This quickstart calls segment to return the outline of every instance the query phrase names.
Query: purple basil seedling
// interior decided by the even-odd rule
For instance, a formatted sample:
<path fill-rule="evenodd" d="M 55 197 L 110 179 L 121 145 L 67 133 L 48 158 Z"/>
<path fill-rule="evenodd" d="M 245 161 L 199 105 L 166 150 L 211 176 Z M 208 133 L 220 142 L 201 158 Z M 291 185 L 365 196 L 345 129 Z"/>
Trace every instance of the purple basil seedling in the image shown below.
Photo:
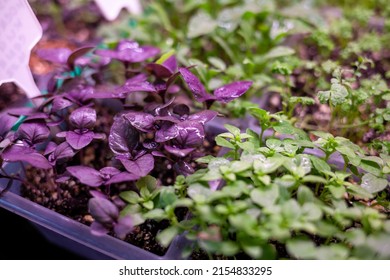
<path fill-rule="evenodd" d="M 96 121 L 96 112 L 94 109 L 87 107 L 82 107 L 77 109 L 72 112 L 69 118 L 71 124 L 74 129 L 69 131 L 64 131 L 57 134 L 57 137 L 65 137 L 70 146 L 75 149 L 79 150 L 85 147 L 91 143 L 93 139 L 103 139 L 106 135 L 99 133 L 94 133 L 92 130 L 95 125 Z"/>

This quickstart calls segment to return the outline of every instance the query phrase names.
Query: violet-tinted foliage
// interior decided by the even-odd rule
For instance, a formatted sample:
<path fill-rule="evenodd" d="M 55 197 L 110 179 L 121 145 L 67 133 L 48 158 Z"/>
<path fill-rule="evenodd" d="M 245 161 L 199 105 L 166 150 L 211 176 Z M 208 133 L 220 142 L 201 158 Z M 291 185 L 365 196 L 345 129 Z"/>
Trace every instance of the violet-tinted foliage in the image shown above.
<path fill-rule="evenodd" d="M 15 143 L 14 145 L 11 145 L 4 149 L 2 153 L 2 157 L 4 161 L 13 162 L 21 161 L 26 162 L 30 164 L 39 168 L 46 169 L 52 168 L 49 161 L 40 153 L 36 150 L 36 145 L 40 144 L 48 139 L 50 132 L 48 127 L 43 123 L 31 123 L 27 122 L 20 125 L 19 129 L 12 139 Z"/>
<path fill-rule="evenodd" d="M 72 167 L 67 167 L 67 171 L 73 176 L 77 178 L 80 182 L 91 187 L 98 187 L 104 185 L 109 185 L 129 181 L 134 181 L 140 178 L 139 176 L 126 172 L 122 172 L 114 167 L 104 167 L 98 171 L 93 168 L 85 166 L 70 166 Z"/>
<path fill-rule="evenodd" d="M 215 100 L 219 101 L 223 103 L 227 103 L 241 96 L 251 87 L 252 83 L 251 81 L 239 81 L 228 84 L 218 88 L 213 91 L 214 95 L 210 95 L 206 90 L 204 86 L 196 76 L 190 71 L 186 68 L 180 68 L 179 70 L 184 80 L 194 95 L 194 98 L 199 102 L 204 102 L 210 100 Z"/>
<path fill-rule="evenodd" d="M 216 116 L 217 112 L 210 110 L 198 110 L 192 99 L 204 103 L 204 108 L 209 108 L 214 101 L 226 103 L 244 94 L 251 85 L 251 82 L 241 81 L 228 84 L 215 90 L 213 95 L 207 92 L 205 87 L 188 68 L 178 68 L 178 62 L 172 52 L 165 54 L 158 60 L 152 60 L 161 50 L 151 46 L 142 46 L 131 40 L 122 40 L 112 49 L 97 49 L 92 55 L 91 46 L 74 51 L 63 49 L 41 50 L 39 55 L 60 67 L 51 74 L 52 79 L 46 80 L 48 93 L 40 97 L 42 101 L 38 108 L 17 108 L 0 115 L 0 155 L 2 160 L 12 162 L 19 161 L 26 162 L 37 168 L 53 169 L 54 179 L 49 181 L 61 184 L 68 183 L 72 177 L 76 179 L 78 184 L 83 184 L 93 188 L 92 197 L 89 203 L 90 212 L 95 220 L 92 225 L 92 231 L 97 234 L 103 234 L 113 230 L 119 238 L 123 238 L 134 228 L 131 217 L 120 215 L 121 204 L 110 197 L 126 188 L 131 189 L 137 187 L 147 175 L 152 174 L 164 181 L 166 177 L 171 178 L 179 174 L 187 175 L 194 172 L 194 160 L 203 155 L 201 149 L 206 138 L 205 125 Z M 17 118 L 23 116 L 25 120 L 15 132 L 10 131 Z M 118 65 L 118 61 L 122 63 L 125 71 L 111 72 L 111 63 Z M 98 109 L 107 104 L 119 104 L 119 110 L 108 108 Z M 99 124 L 112 123 L 110 128 L 98 126 L 98 118 L 104 118 Z M 86 151 L 94 139 L 95 154 L 91 155 L 90 149 Z M 187 87 L 183 87 L 181 82 L 175 83 L 181 75 Z M 151 199 L 152 195 L 145 192 L 142 197 Z M 149 207 L 153 207 L 152 201 L 143 201 Z M 170 174 L 160 174 L 162 170 L 169 170 Z M 112 116 L 106 116 L 109 111 L 115 111 Z M 100 133 L 96 131 L 109 131 L 109 133 Z M 125 81 L 120 84 L 115 83 L 119 80 Z M 114 77 L 123 73 L 124 77 Z"/>
<path fill-rule="evenodd" d="M 14 124 L 16 121 L 18 119 L 10 115 L 5 112 L 0 114 L 0 142 L 4 140 Z"/>
<path fill-rule="evenodd" d="M 116 205 L 107 199 L 100 196 L 95 196 L 89 200 L 88 207 L 89 207 L 89 211 L 95 220 L 91 225 L 92 233 L 98 235 L 103 235 L 107 233 L 111 230 L 113 230 L 118 238 L 123 239 L 125 238 L 127 234 L 131 232 L 133 228 L 132 220 L 130 216 L 119 217 L 119 211 Z"/>
<path fill-rule="evenodd" d="M 87 53 L 93 50 L 93 47 L 83 47 L 73 51 L 67 48 L 59 48 L 41 49 L 37 50 L 37 54 L 42 58 L 53 63 L 59 64 L 68 69 L 72 69 L 75 67 L 77 59 L 80 58 Z M 83 59 L 84 65 L 85 63 Z"/>
<path fill-rule="evenodd" d="M 47 146 L 45 150 L 44 155 L 47 156 L 49 161 L 52 166 L 55 166 L 60 160 L 72 158 L 75 154 L 76 153 L 74 149 L 66 142 L 64 142 L 58 145 L 54 142 L 50 142 Z"/>
<path fill-rule="evenodd" d="M 114 50 L 108 49 L 100 49 L 95 51 L 96 54 L 100 56 L 119 60 L 124 62 L 133 63 L 137 63 L 142 62 L 150 58 L 152 58 L 161 52 L 158 48 L 151 46 L 140 46 L 137 42 L 129 40 L 123 40 L 119 42 Z"/>
<path fill-rule="evenodd" d="M 69 145 L 74 149 L 79 150 L 85 147 L 91 143 L 93 139 L 103 139 L 106 135 L 99 133 L 94 133 L 92 130 L 95 125 L 96 121 L 96 112 L 94 109 L 87 107 L 82 107 L 73 111 L 70 115 L 69 119 L 72 126 L 74 130 L 68 131 L 64 131 L 57 134 L 57 137 L 65 137 Z"/>

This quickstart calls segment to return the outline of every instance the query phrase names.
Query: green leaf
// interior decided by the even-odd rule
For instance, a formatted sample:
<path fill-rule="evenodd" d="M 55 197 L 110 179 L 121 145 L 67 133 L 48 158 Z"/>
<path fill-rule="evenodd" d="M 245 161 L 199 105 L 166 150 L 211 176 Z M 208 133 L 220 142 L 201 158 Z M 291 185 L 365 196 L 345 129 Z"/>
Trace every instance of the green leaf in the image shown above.
<path fill-rule="evenodd" d="M 296 258 L 301 259 L 315 259 L 317 249 L 311 241 L 297 240 L 290 240 L 292 241 L 287 241 L 287 248 L 288 252 Z"/>
<path fill-rule="evenodd" d="M 140 200 L 140 196 L 136 192 L 132 191 L 124 191 L 126 192 L 121 192 L 119 196 L 124 200 L 129 203 L 133 204 L 137 204 Z"/>
<path fill-rule="evenodd" d="M 147 209 L 150 210 L 154 208 L 154 204 L 153 201 L 149 200 L 151 201 L 147 201 L 141 204 Z"/>
<path fill-rule="evenodd" d="M 268 174 L 273 172 L 283 165 L 286 159 L 284 157 L 278 156 L 274 156 L 276 157 L 270 157 L 263 160 L 261 160 L 259 159 L 254 161 L 254 170 L 262 174 Z"/>
<path fill-rule="evenodd" d="M 234 135 L 239 135 L 241 133 L 240 129 L 234 126 L 229 124 L 225 124 L 224 126 L 228 131 Z"/>
<path fill-rule="evenodd" d="M 269 51 L 264 57 L 264 58 L 268 60 L 277 58 L 287 56 L 293 55 L 296 52 L 291 48 L 283 46 L 277 46 Z"/>
<path fill-rule="evenodd" d="M 273 126 L 273 129 L 277 132 L 283 134 L 294 134 L 296 131 L 295 127 L 290 124 L 289 122 L 285 121 L 281 121 L 279 122 Z"/>
<path fill-rule="evenodd" d="M 360 163 L 359 167 L 368 172 L 371 173 L 376 176 L 380 176 L 381 174 L 381 167 L 377 162 L 369 160 L 363 159 L 362 159 Z"/>
<path fill-rule="evenodd" d="M 158 232 L 157 238 L 156 236 L 158 242 L 164 247 L 167 247 L 178 234 L 179 233 L 179 229 L 177 227 L 173 226 L 169 227 L 159 233 Z"/>
<path fill-rule="evenodd" d="M 136 184 L 137 188 L 141 190 L 143 188 L 147 188 L 148 191 L 149 189 L 149 192 L 153 192 L 157 187 L 157 179 L 149 175 L 148 175 L 144 177 L 143 177 L 136 182 Z"/>
<path fill-rule="evenodd" d="M 222 71 L 225 71 L 226 70 L 226 66 L 225 62 L 221 59 L 217 57 L 209 57 L 207 58 L 210 63 L 216 68 Z"/>
<path fill-rule="evenodd" d="M 327 185 L 329 186 L 326 186 L 329 190 L 333 196 L 334 197 L 338 199 L 341 199 L 344 195 L 345 191 L 345 187 L 343 186 Z"/>
<path fill-rule="evenodd" d="M 301 205 L 302 205 L 308 202 L 314 202 L 315 198 L 313 193 L 312 190 L 305 186 L 300 186 L 297 192 L 297 199 L 300 204 Z"/>
<path fill-rule="evenodd" d="M 171 205 L 178 199 L 175 193 L 175 190 L 171 187 L 163 187 L 159 192 L 159 196 L 158 207 L 164 208 L 165 207 L 169 205 Z"/>
<path fill-rule="evenodd" d="M 315 100 L 313 98 L 309 97 L 300 97 L 292 96 L 294 97 L 290 97 L 289 101 L 290 103 L 295 104 L 299 103 L 305 105 L 311 105 L 315 104 Z"/>
<path fill-rule="evenodd" d="M 230 169 L 235 173 L 239 173 L 249 169 L 253 166 L 252 165 L 250 162 L 244 161 L 233 161 L 231 164 Z"/>
<path fill-rule="evenodd" d="M 279 190 L 276 186 L 272 186 L 271 188 L 266 190 L 254 189 L 250 194 L 251 200 L 258 205 L 262 207 L 269 207 L 273 205 L 275 203 L 279 196 Z"/>
<path fill-rule="evenodd" d="M 175 201 L 172 205 L 172 206 L 176 208 L 177 207 L 187 207 L 187 208 L 192 206 L 194 204 L 193 200 L 192 200 L 188 198 L 181 198 L 183 199 L 179 199 Z"/>
<path fill-rule="evenodd" d="M 365 199 L 369 199 L 373 198 L 373 195 L 365 189 L 360 186 L 354 185 L 350 184 L 352 185 L 347 186 L 347 191 L 351 194 L 358 197 Z"/>
<path fill-rule="evenodd" d="M 204 185 L 198 184 L 197 183 L 190 186 L 189 187 L 187 192 L 190 198 L 191 198 L 196 201 L 200 201 L 198 200 L 205 201 L 209 197 L 212 192 L 209 188 L 202 186 Z"/>
<path fill-rule="evenodd" d="M 248 214 L 244 213 L 239 213 L 241 214 L 231 215 L 228 218 L 228 219 L 232 227 L 236 228 L 239 231 L 247 231 L 249 230 L 256 225 L 256 221 L 253 217 Z"/>
<path fill-rule="evenodd" d="M 273 149 L 273 150 L 282 145 L 282 141 L 278 139 L 271 138 L 266 140 L 266 146 L 271 149 Z"/>
<path fill-rule="evenodd" d="M 206 156 L 196 159 L 196 162 L 201 163 L 208 163 L 212 160 L 216 158 L 215 157 L 210 155 Z"/>
<path fill-rule="evenodd" d="M 341 105 L 345 102 L 348 95 L 348 91 L 346 87 L 338 83 L 332 83 L 331 88 L 329 91 L 322 91 L 318 92 L 320 102 L 324 104 L 325 103 L 329 102 L 334 106 Z"/>
<path fill-rule="evenodd" d="M 320 131 L 312 131 L 311 133 L 316 136 L 318 137 L 326 140 L 332 139 L 335 137 L 331 134 L 326 132 Z"/>
<path fill-rule="evenodd" d="M 305 203 L 302 207 L 302 211 L 305 216 L 306 220 L 311 221 L 315 221 L 320 220 L 322 216 L 322 212 L 319 206 L 318 207 L 315 203 L 309 202 L 307 203 Z"/>
<path fill-rule="evenodd" d="M 327 182 L 327 180 L 322 177 L 314 175 L 305 175 L 307 176 L 303 177 L 302 181 L 305 182 L 317 183 L 326 184 Z"/>
<path fill-rule="evenodd" d="M 171 50 L 167 52 L 162 55 L 156 62 L 156 64 L 162 64 L 173 55 L 175 54 L 175 51 L 173 50 Z"/>
<path fill-rule="evenodd" d="M 235 149 L 235 146 L 230 142 L 224 138 L 217 136 L 215 139 L 217 145 L 221 146 L 222 147 L 230 148 L 231 149 Z"/>
<path fill-rule="evenodd" d="M 265 110 L 258 108 L 250 108 L 248 109 L 251 115 L 259 120 L 260 124 L 262 125 L 263 122 L 269 122 L 270 118 L 269 113 Z"/>
<path fill-rule="evenodd" d="M 362 188 L 363 188 L 370 193 L 375 193 L 379 192 L 383 190 L 387 187 L 389 183 L 388 180 L 381 178 L 379 178 L 372 174 L 368 173 L 362 177 L 362 182 L 361 184 Z"/>
<path fill-rule="evenodd" d="M 237 254 L 239 250 L 239 247 L 235 242 L 231 241 L 224 241 L 226 242 L 221 242 L 221 247 L 220 249 L 222 254 L 228 256 L 232 256 Z"/>
<path fill-rule="evenodd" d="M 347 156 L 349 158 L 353 158 L 357 157 L 357 156 L 353 150 L 347 146 L 337 146 L 336 149 L 341 154 Z"/>
<path fill-rule="evenodd" d="M 312 155 L 308 155 L 315 169 L 319 172 L 325 172 L 323 171 L 331 172 L 331 168 L 330 168 L 329 164 L 327 164 L 324 160 L 319 158 L 316 156 Z"/>
<path fill-rule="evenodd" d="M 168 217 L 164 210 L 160 209 L 154 209 L 150 211 L 149 211 L 143 215 L 145 219 L 150 219 L 158 221 L 160 221 L 164 219 L 167 219 Z"/>

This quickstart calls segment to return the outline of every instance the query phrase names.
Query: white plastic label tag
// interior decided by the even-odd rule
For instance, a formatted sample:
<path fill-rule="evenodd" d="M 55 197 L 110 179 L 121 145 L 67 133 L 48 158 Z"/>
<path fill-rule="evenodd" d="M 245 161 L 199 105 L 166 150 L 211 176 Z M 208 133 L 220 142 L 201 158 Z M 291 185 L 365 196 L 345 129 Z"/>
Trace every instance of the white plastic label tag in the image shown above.
<path fill-rule="evenodd" d="M 34 97 L 41 94 L 35 83 L 30 69 L 28 65 L 31 51 L 32 49 L 42 36 L 42 28 L 31 8 L 26 0 L 0 0 L 0 85 L 5 82 L 14 82 L 25 91 L 28 97 Z"/>
<path fill-rule="evenodd" d="M 130 13 L 135 14 L 141 14 L 142 12 L 142 7 L 139 0 L 95 0 L 96 3 L 100 9 L 102 13 L 107 20 L 112 21 L 116 19 L 123 8 L 126 8 Z"/>

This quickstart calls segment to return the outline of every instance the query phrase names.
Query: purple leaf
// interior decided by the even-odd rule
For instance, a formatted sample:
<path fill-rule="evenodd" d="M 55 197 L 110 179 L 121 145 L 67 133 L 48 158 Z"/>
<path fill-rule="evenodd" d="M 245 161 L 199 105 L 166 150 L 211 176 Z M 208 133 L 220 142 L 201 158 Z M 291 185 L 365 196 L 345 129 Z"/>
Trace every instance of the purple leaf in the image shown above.
<path fill-rule="evenodd" d="M 64 142 L 57 146 L 57 147 L 54 152 L 54 156 L 57 160 L 59 159 L 66 158 L 70 158 L 74 156 L 75 155 L 75 151 L 72 148 L 67 142 Z"/>
<path fill-rule="evenodd" d="M 45 151 L 45 155 L 47 152 L 51 153 L 48 158 L 49 162 L 54 165 L 55 165 L 56 161 L 60 159 L 68 158 L 72 158 L 75 154 L 75 152 L 72 148 L 67 142 L 63 142 L 50 152 L 51 149 L 48 150 L 48 147 Z"/>
<path fill-rule="evenodd" d="M 219 88 L 218 88 L 214 91 L 214 95 L 217 99 L 219 101 L 225 103 L 227 103 L 241 96 L 242 95 L 251 87 L 252 83 L 251 81 L 238 81 L 223 86 Z"/>
<path fill-rule="evenodd" d="M 207 100 L 211 100 L 215 99 L 213 96 L 208 93 L 207 93 L 205 88 L 198 78 L 190 71 L 186 68 L 179 68 L 179 71 L 183 78 L 185 82 L 186 83 L 193 94 L 195 99 L 199 102 L 203 102 Z"/>
<path fill-rule="evenodd" d="M 47 155 L 53 152 L 55 152 L 53 151 L 57 148 L 57 144 L 51 141 L 46 145 L 46 147 L 44 153 L 44 155 Z"/>
<path fill-rule="evenodd" d="M 144 61 L 150 58 L 155 56 L 161 52 L 158 48 L 151 46 L 140 46 L 135 41 L 122 41 L 118 43 L 116 50 L 109 50 L 103 49 L 94 51 L 96 54 L 101 56 L 113 58 L 118 60 L 132 63 L 136 63 Z"/>
<path fill-rule="evenodd" d="M 98 198 L 107 199 L 107 196 L 101 192 L 97 190 L 91 189 L 90 188 L 89 193 L 93 196 L 91 197 Z"/>
<path fill-rule="evenodd" d="M 94 133 L 94 137 L 93 137 L 94 139 L 105 140 L 106 138 L 106 134 L 104 133 Z"/>
<path fill-rule="evenodd" d="M 71 124 L 75 127 L 81 129 L 85 128 L 89 129 L 93 128 L 96 122 L 96 111 L 93 109 L 89 107 L 82 107 L 77 109 L 72 112 L 69 118 Z"/>
<path fill-rule="evenodd" d="M 166 145 L 164 147 L 166 151 L 170 152 L 169 153 L 174 155 L 178 157 L 184 157 L 186 156 L 193 151 L 194 151 L 195 148 L 188 148 L 182 149 Z"/>
<path fill-rule="evenodd" d="M 91 99 L 94 98 L 95 89 L 93 87 L 89 86 L 80 85 L 75 88 L 74 87 L 69 91 L 64 94 L 64 97 L 68 98 L 71 101 L 80 104 L 84 104 Z"/>
<path fill-rule="evenodd" d="M 121 93 L 115 92 L 115 90 L 114 89 L 108 90 L 107 89 L 103 90 L 95 91 L 93 95 L 93 98 L 98 99 L 106 99 L 117 98 L 121 99 L 126 98 L 126 94 L 125 93 Z"/>
<path fill-rule="evenodd" d="M 189 115 L 190 111 L 190 109 L 187 105 L 183 104 L 177 104 L 179 105 L 175 105 L 173 109 L 173 113 L 178 115 L 181 116 L 185 116 Z"/>
<path fill-rule="evenodd" d="M 154 117 L 154 120 L 157 121 L 164 121 L 172 123 L 179 123 L 180 121 L 177 117 L 169 116 L 158 116 Z"/>
<path fill-rule="evenodd" d="M 179 131 L 178 130 L 177 125 L 174 124 L 174 125 L 166 123 L 163 123 L 163 124 L 159 130 L 155 133 L 155 141 L 159 143 L 168 141 L 175 138 L 179 135 Z"/>
<path fill-rule="evenodd" d="M 66 108 L 67 108 L 73 105 L 73 102 L 72 102 L 65 98 L 60 96 L 59 96 L 55 98 L 54 99 L 52 105 L 51 112 L 53 112 L 54 113 Z"/>
<path fill-rule="evenodd" d="M 118 168 L 112 167 L 105 167 L 99 170 L 99 172 L 100 172 L 104 179 L 109 179 L 113 176 L 120 173 L 120 170 L 116 169 Z"/>
<path fill-rule="evenodd" d="M 93 187 L 97 187 L 101 186 L 104 182 L 104 180 L 102 176 L 101 177 L 101 173 L 93 168 L 85 166 L 73 166 L 65 168 L 67 169 L 67 170 L 72 176 L 77 178 L 80 182 L 86 185 Z"/>
<path fill-rule="evenodd" d="M 121 239 L 125 239 L 126 235 L 130 233 L 133 229 L 133 222 L 131 217 L 129 216 L 119 217 L 117 224 L 114 227 L 114 231 L 118 238 Z"/>
<path fill-rule="evenodd" d="M 143 62 L 144 61 L 150 58 L 154 57 L 160 53 L 160 51 L 158 48 L 151 46 L 142 46 L 142 47 L 131 49 L 125 49 L 117 52 L 117 53 L 115 58 L 119 60 L 128 62 L 133 63 Z"/>
<path fill-rule="evenodd" d="M 158 77 L 161 78 L 169 78 L 177 69 L 177 61 L 175 55 L 172 55 L 161 64 L 155 63 L 151 63 L 146 66 L 149 69 Z"/>
<path fill-rule="evenodd" d="M 95 48 L 93 47 L 82 47 L 72 52 L 68 57 L 66 62 L 71 69 L 74 67 L 76 59 L 83 56 Z"/>
<path fill-rule="evenodd" d="M 164 116 L 168 115 L 168 107 L 174 102 L 175 98 L 176 97 L 172 97 L 172 98 L 163 104 L 162 104 L 154 108 L 155 115 L 160 116 Z"/>
<path fill-rule="evenodd" d="M 8 110 L 7 113 L 12 116 L 23 116 L 21 115 L 27 116 L 31 115 L 35 113 L 35 109 L 33 108 L 26 107 L 22 107 L 20 108 L 13 108 Z"/>
<path fill-rule="evenodd" d="M 153 150 L 158 148 L 160 144 L 159 144 L 156 142 L 149 139 L 145 139 L 142 144 L 144 148 L 149 150 Z"/>
<path fill-rule="evenodd" d="M 195 171 L 191 166 L 190 164 L 183 161 L 180 161 L 176 163 L 175 162 L 174 167 L 175 171 L 179 174 L 186 176 L 193 174 Z"/>
<path fill-rule="evenodd" d="M 109 185 L 112 184 L 125 182 L 130 181 L 134 181 L 140 178 L 138 175 L 129 173 L 127 172 L 122 172 L 113 176 L 112 177 L 112 178 L 107 181 L 106 181 L 105 185 Z"/>
<path fill-rule="evenodd" d="M 49 118 L 49 115 L 45 113 L 34 113 L 30 115 L 25 119 L 25 122 L 29 121 L 38 120 L 45 120 Z"/>
<path fill-rule="evenodd" d="M 62 132 L 58 132 L 56 135 L 56 137 L 63 138 L 65 138 L 67 133 L 67 131 L 60 131 Z"/>
<path fill-rule="evenodd" d="M 110 225 L 116 221 L 119 215 L 119 212 L 117 208 L 113 203 L 108 200 L 103 198 L 94 197 L 89 200 L 88 205 L 89 211 L 90 213 L 96 221 L 97 222 L 103 225 Z"/>
<path fill-rule="evenodd" d="M 198 146 L 202 144 L 205 136 L 203 125 L 198 122 L 192 121 L 185 121 L 178 124 L 177 123 L 178 133 L 178 137 L 175 139 L 179 144 L 180 145 L 184 147 L 194 147 Z"/>
<path fill-rule="evenodd" d="M 18 130 L 19 138 L 26 141 L 30 144 L 34 144 L 43 142 L 47 140 L 50 134 L 50 131 L 46 124 L 40 123 L 24 123 L 22 124 L 21 124 Z"/>
<path fill-rule="evenodd" d="M 21 162 L 26 162 L 35 167 L 43 169 L 48 169 L 52 168 L 52 167 L 47 159 L 42 155 L 37 152 L 33 149 L 29 147 L 13 145 L 5 149 L 2 154 L 2 157 L 4 161 L 14 162 L 23 161 Z"/>
<path fill-rule="evenodd" d="M 48 49 L 40 49 L 36 52 L 39 57 L 43 59 L 54 63 L 61 64 L 65 65 L 71 53 L 72 53 L 70 49 L 64 48 L 52 48 Z"/>
<path fill-rule="evenodd" d="M 153 72 L 157 77 L 162 78 L 167 78 L 171 76 L 172 74 L 172 73 L 169 68 L 168 68 L 161 64 L 153 63 L 151 63 L 147 65 L 146 68 Z"/>
<path fill-rule="evenodd" d="M 98 236 L 102 236 L 108 233 L 109 231 L 110 230 L 103 225 L 102 224 L 95 221 L 91 224 L 91 233 L 94 235 Z"/>
<path fill-rule="evenodd" d="M 57 183 L 67 183 L 71 177 L 66 175 L 61 175 L 54 181 Z"/>
<path fill-rule="evenodd" d="M 139 142 L 139 133 L 128 121 L 123 118 L 123 115 L 118 115 L 115 119 L 110 131 L 109 140 L 109 146 L 112 152 L 116 155 L 122 155 L 129 156 L 131 153 L 137 146 Z"/>
<path fill-rule="evenodd" d="M 154 158 L 151 154 L 147 154 L 139 158 L 134 161 L 122 158 L 123 159 L 119 159 L 122 163 L 126 170 L 131 173 L 140 176 L 138 177 L 143 177 L 147 175 L 153 170 L 154 166 Z"/>
<path fill-rule="evenodd" d="M 94 134 L 92 131 L 88 131 L 84 133 L 81 133 L 73 131 L 68 131 L 66 134 L 66 140 L 73 149 L 79 150 L 85 147 L 91 143 L 94 138 Z"/>
<path fill-rule="evenodd" d="M 205 110 L 191 115 L 186 120 L 198 122 L 204 125 L 206 122 L 210 121 L 216 117 L 218 113 L 214 111 L 209 110 Z"/>
<path fill-rule="evenodd" d="M 114 90 L 113 93 L 118 96 L 126 96 L 130 93 L 137 92 L 156 92 L 156 89 L 150 82 L 146 81 L 142 81 L 144 82 L 140 82 L 131 84 L 127 84 L 120 87 Z"/>
<path fill-rule="evenodd" d="M 130 124 L 138 130 L 145 132 L 150 132 L 154 131 L 154 120 L 155 122 L 153 115 L 147 113 L 139 112 L 131 112 L 124 115 L 124 116 L 130 123 Z"/>
<path fill-rule="evenodd" d="M 143 82 L 147 81 L 148 76 L 146 74 L 142 73 L 141 73 L 139 74 L 138 74 L 126 80 L 125 85 L 138 84 L 142 83 Z"/>
<path fill-rule="evenodd" d="M 177 60 L 175 55 L 172 55 L 161 64 L 168 69 L 171 73 L 172 75 L 175 71 L 176 72 L 178 64 L 177 65 Z"/>
<path fill-rule="evenodd" d="M 213 180 L 208 182 L 208 184 L 210 188 L 212 191 L 216 191 L 218 188 L 219 186 L 220 188 L 221 182 L 224 180 L 220 179 L 216 179 L 218 180 Z"/>
<path fill-rule="evenodd" d="M 152 151 L 152 153 L 150 153 L 154 156 L 161 157 L 165 157 L 167 156 L 162 153 L 163 152 L 157 151 Z"/>
<path fill-rule="evenodd" d="M 1 113 L 0 116 L 0 142 L 4 136 L 9 132 L 17 120 L 17 118 L 9 115 L 6 113 Z"/>

